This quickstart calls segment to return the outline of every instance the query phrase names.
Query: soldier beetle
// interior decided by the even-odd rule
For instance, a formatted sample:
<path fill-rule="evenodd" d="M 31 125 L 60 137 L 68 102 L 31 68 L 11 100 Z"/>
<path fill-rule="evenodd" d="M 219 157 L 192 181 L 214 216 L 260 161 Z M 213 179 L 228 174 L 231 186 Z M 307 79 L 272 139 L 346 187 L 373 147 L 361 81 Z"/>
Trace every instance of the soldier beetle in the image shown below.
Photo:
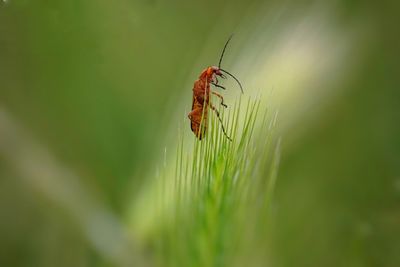
<path fill-rule="evenodd" d="M 218 111 L 212 103 L 211 104 L 210 94 L 217 96 L 221 101 L 221 105 L 226 108 L 227 106 L 224 102 L 223 96 L 216 92 L 211 90 L 210 84 L 225 90 L 226 88 L 218 84 L 217 76 L 226 79 L 227 77 L 224 73 L 232 77 L 238 84 L 243 94 L 243 89 L 239 80 L 233 75 L 227 71 L 221 68 L 222 61 L 226 48 L 232 37 L 232 34 L 225 44 L 225 45 L 221 54 L 218 66 L 210 66 L 203 70 L 194 84 L 193 89 L 192 109 L 188 116 L 191 122 L 191 129 L 200 141 L 205 136 L 207 128 L 208 107 L 214 111 L 220 122 L 222 130 L 227 139 L 233 141 L 228 135 L 224 127 L 223 122 Z"/>

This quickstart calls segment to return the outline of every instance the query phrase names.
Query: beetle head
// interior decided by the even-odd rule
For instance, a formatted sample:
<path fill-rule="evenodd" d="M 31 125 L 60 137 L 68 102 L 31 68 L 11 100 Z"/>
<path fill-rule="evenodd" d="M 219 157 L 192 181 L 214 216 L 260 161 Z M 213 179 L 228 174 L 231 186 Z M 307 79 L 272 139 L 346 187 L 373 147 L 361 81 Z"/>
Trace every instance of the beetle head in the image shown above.
<path fill-rule="evenodd" d="M 210 66 L 209 68 L 208 66 L 207 72 L 207 76 L 211 78 L 214 74 L 221 77 L 222 78 L 226 78 L 226 77 L 221 71 L 219 67 L 215 66 Z"/>

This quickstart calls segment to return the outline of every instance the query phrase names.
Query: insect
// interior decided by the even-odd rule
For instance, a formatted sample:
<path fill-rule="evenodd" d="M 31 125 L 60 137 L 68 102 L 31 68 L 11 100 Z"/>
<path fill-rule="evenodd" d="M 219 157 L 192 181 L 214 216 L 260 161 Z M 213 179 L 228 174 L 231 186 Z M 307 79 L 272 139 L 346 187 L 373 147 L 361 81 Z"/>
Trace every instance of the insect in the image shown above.
<path fill-rule="evenodd" d="M 226 90 L 226 88 L 218 84 L 218 77 L 225 79 L 227 78 L 225 74 L 231 76 L 238 84 L 243 94 L 243 89 L 239 80 L 233 75 L 227 71 L 221 68 L 221 64 L 226 48 L 232 37 L 230 36 L 224 47 L 220 57 L 218 66 L 210 66 L 203 70 L 198 78 L 195 82 L 193 88 L 193 96 L 192 109 L 188 116 L 191 122 L 191 129 L 199 140 L 202 140 L 206 134 L 208 113 L 208 107 L 214 111 L 220 122 L 222 130 L 227 139 L 233 141 L 228 135 L 224 127 L 222 120 L 218 111 L 212 103 L 211 104 L 210 94 L 217 96 L 221 101 L 221 105 L 226 108 L 228 107 L 224 102 L 223 96 L 216 92 L 210 89 L 210 85 Z"/>

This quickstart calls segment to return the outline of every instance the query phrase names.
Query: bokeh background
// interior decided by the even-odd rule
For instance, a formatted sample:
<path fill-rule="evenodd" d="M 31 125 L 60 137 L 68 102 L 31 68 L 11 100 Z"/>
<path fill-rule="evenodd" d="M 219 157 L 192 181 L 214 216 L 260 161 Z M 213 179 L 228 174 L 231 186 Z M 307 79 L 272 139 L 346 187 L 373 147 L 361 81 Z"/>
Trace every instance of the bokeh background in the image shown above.
<path fill-rule="evenodd" d="M 279 110 L 279 133 L 282 137 L 282 156 L 273 208 L 271 241 L 269 266 L 400 266 L 400 65 L 399 4 L 394 1 L 174 1 L 56 1 L 2 0 L 0 4 L 0 266 L 151 266 L 152 252 L 143 245 L 129 222 L 131 207 L 147 185 L 162 157 L 165 147 L 176 142 L 178 129 L 190 109 L 192 84 L 204 67 L 217 63 L 224 42 L 234 32 L 234 36 L 222 64 L 241 79 L 247 95 L 261 95 L 267 105 Z M 227 81 L 226 102 L 230 105 L 239 94 L 233 82 Z"/>

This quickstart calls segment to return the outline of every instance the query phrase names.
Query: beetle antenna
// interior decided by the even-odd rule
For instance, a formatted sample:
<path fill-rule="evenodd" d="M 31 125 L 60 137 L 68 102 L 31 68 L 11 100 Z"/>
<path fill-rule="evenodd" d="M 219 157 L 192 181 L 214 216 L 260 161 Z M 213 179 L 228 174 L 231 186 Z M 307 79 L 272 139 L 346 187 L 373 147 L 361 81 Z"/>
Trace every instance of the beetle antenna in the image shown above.
<path fill-rule="evenodd" d="M 220 71 L 224 72 L 230 76 L 237 82 L 240 87 L 242 94 L 244 93 L 243 90 L 242 86 L 240 82 L 234 75 L 223 69 L 220 69 Z"/>
<path fill-rule="evenodd" d="M 218 66 L 219 69 L 221 66 L 222 60 L 227 46 L 233 36 L 233 33 L 229 38 L 225 44 L 225 45 L 221 54 Z"/>

